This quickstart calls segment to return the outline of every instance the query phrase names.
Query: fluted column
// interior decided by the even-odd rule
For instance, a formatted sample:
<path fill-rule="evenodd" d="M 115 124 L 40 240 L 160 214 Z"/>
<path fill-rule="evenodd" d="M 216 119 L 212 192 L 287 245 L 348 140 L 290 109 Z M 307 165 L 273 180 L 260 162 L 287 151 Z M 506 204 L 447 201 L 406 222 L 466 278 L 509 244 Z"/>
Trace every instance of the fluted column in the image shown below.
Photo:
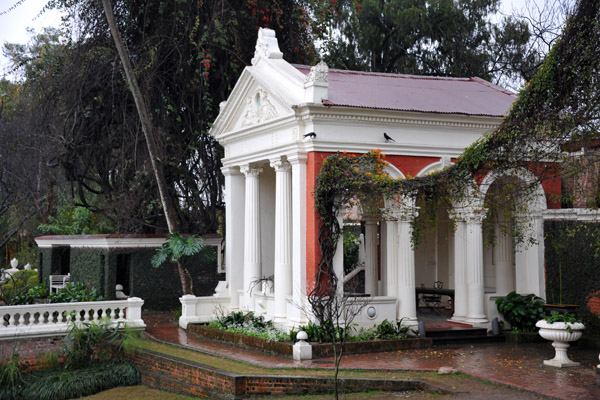
<path fill-rule="evenodd" d="M 386 274 L 384 282 L 385 294 L 386 296 L 397 297 L 398 293 L 398 271 L 396 257 L 397 259 L 397 243 L 398 239 L 396 229 L 397 224 L 395 219 L 393 219 L 390 215 L 384 214 L 386 234 L 386 239 L 385 268 Z"/>
<path fill-rule="evenodd" d="M 275 222 L 274 275 L 274 297 L 275 305 L 274 316 L 276 320 L 286 320 L 287 304 L 287 297 L 292 294 L 292 209 L 291 186 L 291 166 L 289 162 L 279 159 L 277 160 L 272 160 L 270 164 L 276 171 L 276 189 Z"/>
<path fill-rule="evenodd" d="M 299 153 L 287 156 L 288 161 L 291 165 L 292 169 L 292 223 L 293 227 L 292 276 L 293 306 L 288 309 L 288 317 L 289 326 L 297 326 L 306 324 L 306 316 L 303 311 L 306 307 L 306 215 L 306 202 L 307 198 L 306 181 L 306 171 L 307 155 Z"/>
<path fill-rule="evenodd" d="M 398 300 L 398 319 L 402 319 L 403 325 L 417 325 L 417 314 L 415 294 L 415 256 L 412 244 L 412 226 L 411 224 L 418 214 L 418 207 L 415 206 L 415 199 L 411 196 L 404 196 L 397 206 L 388 211 L 388 215 L 396 221 L 397 244 L 396 248 L 397 276 L 398 284 L 397 288 Z"/>
<path fill-rule="evenodd" d="M 379 278 L 378 269 L 378 251 L 377 228 L 377 220 L 373 219 L 366 219 L 365 224 L 365 293 L 369 294 L 372 296 L 377 296 L 378 282 Z"/>
<path fill-rule="evenodd" d="M 468 304 L 466 321 L 473 324 L 488 323 L 485 313 L 483 258 L 483 245 L 482 222 L 485 217 L 485 210 L 470 210 L 464 213 L 466 224 L 467 241 L 466 245 L 467 251 L 467 284 Z"/>
<path fill-rule="evenodd" d="M 515 290 L 515 276 L 513 268 L 513 252 L 512 237 L 509 232 L 505 232 L 498 223 L 494 226 L 496 242 L 493 248 L 494 260 L 496 275 L 496 288 L 495 292 L 499 294 L 507 294 L 510 292 Z"/>
<path fill-rule="evenodd" d="M 239 292 L 244 288 L 243 280 L 244 254 L 238 250 L 244 247 L 244 228 L 243 230 L 244 217 L 245 179 L 237 167 L 223 167 L 222 171 L 225 178 L 225 214 L 226 234 L 225 261 L 226 279 L 228 283 L 228 287 L 231 297 L 231 308 L 239 308 Z"/>
<path fill-rule="evenodd" d="M 244 241 L 244 281 L 245 307 L 254 311 L 254 304 L 252 300 L 251 293 L 252 285 L 256 280 L 261 278 L 261 249 L 260 212 L 259 175 L 262 171 L 262 168 L 255 168 L 246 165 L 240 168 L 241 172 L 245 175 L 245 218 Z"/>
<path fill-rule="evenodd" d="M 467 315 L 468 302 L 467 301 L 467 251 L 466 224 L 464 214 L 456 211 L 451 211 L 452 217 L 455 221 L 456 227 L 454 235 L 454 287 L 455 291 L 454 304 L 454 313 L 451 319 L 457 321 L 464 321 Z"/>

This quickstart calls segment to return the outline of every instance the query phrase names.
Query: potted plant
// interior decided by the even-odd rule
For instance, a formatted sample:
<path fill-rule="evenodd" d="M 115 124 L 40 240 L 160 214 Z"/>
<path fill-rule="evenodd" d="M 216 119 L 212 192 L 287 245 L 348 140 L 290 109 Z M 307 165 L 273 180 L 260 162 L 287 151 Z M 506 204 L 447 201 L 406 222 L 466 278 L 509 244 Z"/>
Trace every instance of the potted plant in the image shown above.
<path fill-rule="evenodd" d="M 576 318 L 574 314 L 568 313 L 561 313 L 555 312 L 544 319 L 537 321 L 536 326 L 540 328 L 539 333 L 544 339 L 553 341 L 552 345 L 555 349 L 555 357 L 550 360 L 544 360 L 544 364 L 547 365 L 561 368 L 563 367 L 578 366 L 580 363 L 572 361 L 568 358 L 567 350 L 570 346 L 569 342 L 575 341 L 581 338 L 583 329 L 585 328 L 584 324 Z"/>

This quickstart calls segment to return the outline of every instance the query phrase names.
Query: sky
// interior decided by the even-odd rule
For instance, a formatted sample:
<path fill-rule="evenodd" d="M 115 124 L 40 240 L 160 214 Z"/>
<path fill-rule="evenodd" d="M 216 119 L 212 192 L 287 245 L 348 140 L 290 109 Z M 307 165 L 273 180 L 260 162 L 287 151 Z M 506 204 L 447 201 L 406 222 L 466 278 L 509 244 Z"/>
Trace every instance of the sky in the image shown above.
<path fill-rule="evenodd" d="M 55 11 L 39 14 L 48 0 L 0 0 L 0 46 L 2 49 L 5 42 L 25 44 L 29 41 L 30 35 L 27 31 L 27 28 L 33 28 L 36 32 L 40 31 L 42 27 L 49 26 L 58 26 L 60 23 L 60 14 Z M 519 10 L 524 7 L 526 0 L 502 0 L 502 8 L 505 13 L 509 13 L 514 8 Z M 9 65 L 4 55 L 0 51 L 0 77 L 4 76 L 9 69 Z M 546 0 L 533 0 L 537 3 L 541 4 Z M 4 14 L 4 12 L 17 5 L 14 9 Z"/>
<path fill-rule="evenodd" d="M 40 31 L 42 27 L 49 26 L 58 26 L 60 23 L 60 15 L 57 11 L 48 12 L 39 15 L 48 0 L 25 0 L 9 12 L 1 15 L 20 1 L 18 0 L 0 0 L 0 46 L 2 49 L 5 43 L 19 43 L 23 44 L 28 42 L 30 37 L 27 28 L 33 28 L 36 32 Z M 8 68 L 8 64 L 3 54 L 0 54 L 0 77 L 2 77 Z"/>

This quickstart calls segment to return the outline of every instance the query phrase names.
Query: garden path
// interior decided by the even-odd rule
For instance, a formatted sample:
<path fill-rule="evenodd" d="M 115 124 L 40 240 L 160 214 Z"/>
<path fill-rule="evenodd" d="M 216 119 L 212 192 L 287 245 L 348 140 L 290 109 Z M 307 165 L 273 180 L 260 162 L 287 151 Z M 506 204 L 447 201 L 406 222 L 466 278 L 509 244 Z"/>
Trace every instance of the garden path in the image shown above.
<path fill-rule="evenodd" d="M 344 357 L 341 367 L 346 368 L 369 370 L 395 370 L 434 371 L 443 366 L 449 366 L 472 376 L 496 383 L 558 399 L 600 399 L 600 378 L 595 373 L 595 367 L 598 363 L 598 350 L 585 349 L 574 346 L 569 350 L 570 358 L 581 363 L 579 367 L 560 369 L 544 366 L 541 360 L 553 358 L 554 350 L 549 343 L 518 345 L 510 345 L 502 343 L 493 344 L 447 346 L 372 354 L 350 355 Z M 182 346 L 199 351 L 269 368 L 333 368 L 333 359 L 320 359 L 301 362 L 199 339 L 179 328 L 170 313 L 145 313 L 143 318 L 147 325 L 147 335 L 154 339 Z"/>

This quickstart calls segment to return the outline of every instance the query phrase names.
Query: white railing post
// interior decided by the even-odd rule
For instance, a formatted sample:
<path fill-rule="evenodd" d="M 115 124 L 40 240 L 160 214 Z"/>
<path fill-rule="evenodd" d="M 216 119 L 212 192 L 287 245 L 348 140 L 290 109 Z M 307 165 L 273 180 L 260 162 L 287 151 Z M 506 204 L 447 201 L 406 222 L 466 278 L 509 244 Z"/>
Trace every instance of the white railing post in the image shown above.
<path fill-rule="evenodd" d="M 126 321 L 128 326 L 133 327 L 145 327 L 144 321 L 142 320 L 141 311 L 144 301 L 140 298 L 132 297 L 127 299 L 128 304 L 127 307 L 127 317 Z"/>

